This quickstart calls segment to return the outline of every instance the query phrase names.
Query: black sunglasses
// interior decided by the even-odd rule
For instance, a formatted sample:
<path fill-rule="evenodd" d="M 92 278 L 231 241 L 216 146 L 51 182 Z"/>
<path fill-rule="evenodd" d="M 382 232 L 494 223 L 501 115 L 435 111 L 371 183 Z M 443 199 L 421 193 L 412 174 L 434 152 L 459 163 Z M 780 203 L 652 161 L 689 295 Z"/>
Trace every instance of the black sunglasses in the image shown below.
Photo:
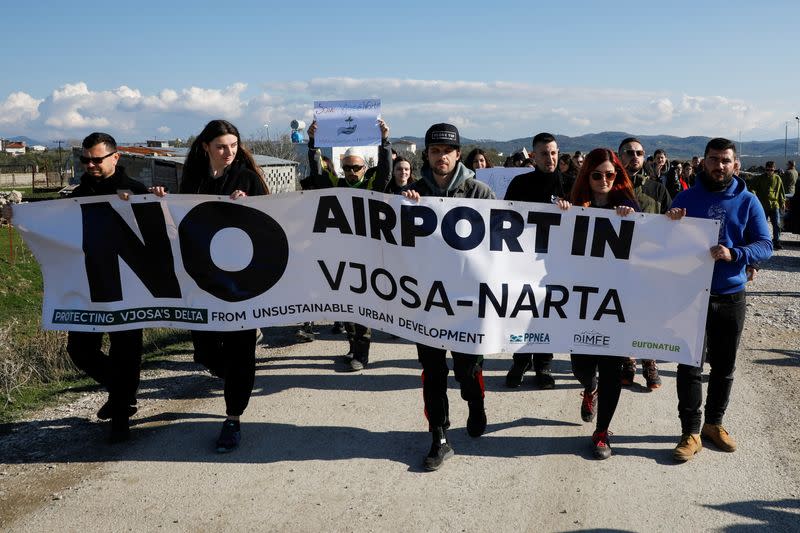
<path fill-rule="evenodd" d="M 627 149 L 623 151 L 629 156 L 635 156 L 640 157 L 644 155 L 644 150 Z"/>
<path fill-rule="evenodd" d="M 87 157 L 80 155 L 79 159 L 82 164 L 89 164 L 90 162 L 96 165 L 98 165 L 104 160 L 112 155 L 116 154 L 118 152 L 114 151 L 101 157 Z"/>
<path fill-rule="evenodd" d="M 350 171 L 354 172 L 355 173 L 359 172 L 360 170 L 364 168 L 364 165 L 343 165 L 342 167 L 345 172 Z"/>

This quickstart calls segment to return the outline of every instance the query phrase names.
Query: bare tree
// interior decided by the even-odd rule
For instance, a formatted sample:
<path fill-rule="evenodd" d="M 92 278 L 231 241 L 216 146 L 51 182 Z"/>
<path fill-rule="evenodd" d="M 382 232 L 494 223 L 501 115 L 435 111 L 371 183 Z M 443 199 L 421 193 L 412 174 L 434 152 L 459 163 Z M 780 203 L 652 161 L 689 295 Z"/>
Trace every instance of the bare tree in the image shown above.
<path fill-rule="evenodd" d="M 299 162 L 295 147 L 287 133 L 275 140 L 267 139 L 263 135 L 256 137 L 254 134 L 246 143 L 249 148 L 254 154 L 265 155 L 292 161 Z"/>

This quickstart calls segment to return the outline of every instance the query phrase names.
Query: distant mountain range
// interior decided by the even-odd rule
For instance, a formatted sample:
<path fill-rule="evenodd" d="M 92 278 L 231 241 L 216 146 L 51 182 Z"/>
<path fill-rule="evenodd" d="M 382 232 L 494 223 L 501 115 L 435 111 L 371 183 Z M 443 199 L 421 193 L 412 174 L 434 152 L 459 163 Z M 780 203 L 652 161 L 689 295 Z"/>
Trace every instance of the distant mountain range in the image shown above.
<path fill-rule="evenodd" d="M 665 150 L 670 158 L 688 159 L 695 155 L 702 156 L 706 145 L 710 138 L 702 136 L 680 137 L 664 135 L 634 135 L 623 132 L 602 132 L 572 137 L 561 135 L 555 135 L 560 152 L 573 153 L 578 150 L 585 153 L 596 147 L 607 147 L 616 151 L 621 140 L 627 137 L 635 136 L 642 141 L 647 154 L 651 154 L 658 148 Z M 783 159 L 785 143 L 784 139 L 768 141 L 745 141 L 740 147 L 737 141 L 737 148 L 744 157 Z M 532 145 L 532 136 L 506 141 L 498 141 L 483 139 L 476 140 L 462 137 L 462 146 L 473 145 L 492 148 L 507 156 L 524 148 L 530 152 Z M 788 139 L 788 156 L 791 158 L 797 153 L 797 139 Z M 416 143 L 419 148 L 424 147 L 424 138 L 407 136 L 401 138 Z"/>

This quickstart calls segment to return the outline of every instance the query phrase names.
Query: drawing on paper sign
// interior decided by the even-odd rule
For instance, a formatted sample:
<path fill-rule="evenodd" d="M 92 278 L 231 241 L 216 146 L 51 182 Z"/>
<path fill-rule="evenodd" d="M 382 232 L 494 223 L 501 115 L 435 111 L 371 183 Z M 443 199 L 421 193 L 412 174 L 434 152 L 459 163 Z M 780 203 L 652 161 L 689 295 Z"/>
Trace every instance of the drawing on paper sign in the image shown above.
<path fill-rule="evenodd" d="M 352 116 L 347 116 L 349 117 L 344 121 L 348 123 L 348 126 L 338 128 L 337 133 L 341 135 L 350 135 L 355 132 L 357 128 L 357 124 L 351 124 L 355 121 Z"/>

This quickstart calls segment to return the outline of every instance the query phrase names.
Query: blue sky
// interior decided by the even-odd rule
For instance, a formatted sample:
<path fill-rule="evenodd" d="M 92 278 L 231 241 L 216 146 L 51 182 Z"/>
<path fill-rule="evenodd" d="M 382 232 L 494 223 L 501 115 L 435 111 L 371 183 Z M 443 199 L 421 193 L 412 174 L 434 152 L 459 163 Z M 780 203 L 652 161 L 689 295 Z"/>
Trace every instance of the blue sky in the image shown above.
<path fill-rule="evenodd" d="M 797 135 L 795 116 L 800 115 L 800 61 L 800 3 L 735 1 L 634 3 L 568 2 L 545 4 L 522 2 L 336 2 L 164 1 L 111 2 L 15 2 L 4 6 L 0 39 L 4 53 L 0 92 L 0 136 L 26 135 L 38 139 L 81 138 L 93 130 L 108 131 L 122 141 L 183 137 L 199 131 L 210 118 L 228 118 L 247 136 L 265 134 L 264 123 L 270 123 L 270 135 L 288 132 L 290 119 L 310 120 L 313 100 L 379 98 L 393 136 L 421 136 L 431 123 L 445 121 L 458 125 L 464 137 L 509 140 L 542 131 L 570 135 L 613 130 L 636 134 L 719 135 L 746 140 L 783 139 L 786 120 L 790 138 Z"/>

